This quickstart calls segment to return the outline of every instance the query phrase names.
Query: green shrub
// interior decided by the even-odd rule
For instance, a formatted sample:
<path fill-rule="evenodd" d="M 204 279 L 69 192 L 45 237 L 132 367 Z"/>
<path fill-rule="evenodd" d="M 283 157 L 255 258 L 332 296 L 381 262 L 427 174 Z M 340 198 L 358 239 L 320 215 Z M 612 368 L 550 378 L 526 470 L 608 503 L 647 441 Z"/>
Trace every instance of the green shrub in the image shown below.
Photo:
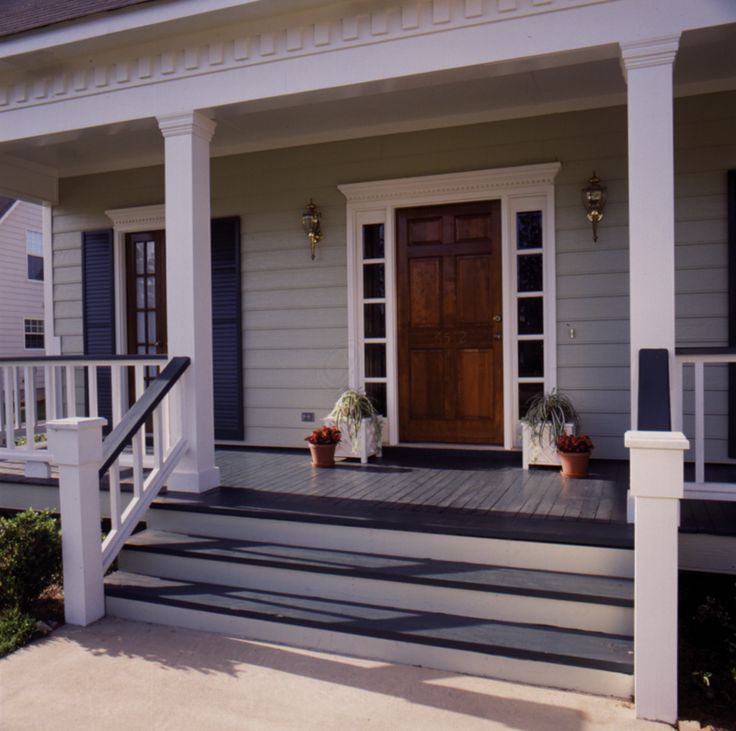
<path fill-rule="evenodd" d="M 0 610 L 13 607 L 25 612 L 35 600 L 47 589 L 61 580 L 61 538 L 57 520 L 47 511 L 28 510 L 9 518 L 0 518 Z"/>
<path fill-rule="evenodd" d="M 32 617 L 15 607 L 11 607 L 0 612 L 0 657 L 7 655 L 32 640 L 37 635 L 36 622 Z"/>

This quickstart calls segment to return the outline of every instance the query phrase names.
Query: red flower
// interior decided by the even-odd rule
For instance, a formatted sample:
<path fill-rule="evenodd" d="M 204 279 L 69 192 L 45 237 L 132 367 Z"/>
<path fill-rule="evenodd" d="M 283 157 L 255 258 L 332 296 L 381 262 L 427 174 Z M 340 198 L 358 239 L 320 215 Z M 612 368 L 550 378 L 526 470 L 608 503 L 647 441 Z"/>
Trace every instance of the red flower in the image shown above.
<path fill-rule="evenodd" d="M 572 435 L 562 434 L 557 441 L 557 448 L 559 452 L 566 453 L 589 453 L 594 447 L 592 440 L 586 435 Z"/>
<path fill-rule="evenodd" d="M 341 434 L 340 430 L 332 426 L 324 426 L 313 431 L 309 436 L 305 437 L 305 441 L 315 445 L 325 445 L 338 444 L 341 440 Z"/>

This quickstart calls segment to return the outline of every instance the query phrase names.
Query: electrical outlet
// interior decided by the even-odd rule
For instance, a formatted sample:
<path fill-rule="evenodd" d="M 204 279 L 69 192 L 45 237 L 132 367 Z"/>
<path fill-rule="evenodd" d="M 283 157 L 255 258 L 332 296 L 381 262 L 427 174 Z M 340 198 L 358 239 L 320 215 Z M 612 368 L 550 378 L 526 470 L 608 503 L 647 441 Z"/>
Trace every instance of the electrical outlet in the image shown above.
<path fill-rule="evenodd" d="M 301 421 L 304 422 L 314 422 L 315 420 L 315 413 L 313 412 L 302 412 L 301 415 Z"/>

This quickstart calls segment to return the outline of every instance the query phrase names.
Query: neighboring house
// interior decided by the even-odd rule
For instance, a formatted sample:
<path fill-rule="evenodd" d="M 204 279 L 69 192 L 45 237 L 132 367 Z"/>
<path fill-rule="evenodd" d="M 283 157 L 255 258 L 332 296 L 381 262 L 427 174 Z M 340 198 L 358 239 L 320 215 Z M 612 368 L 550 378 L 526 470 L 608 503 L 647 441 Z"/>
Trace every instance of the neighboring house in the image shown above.
<path fill-rule="evenodd" d="M 536 392 L 560 387 L 576 402 L 600 459 L 628 459 L 624 433 L 652 422 L 639 366 L 640 351 L 655 349 L 665 358 L 659 429 L 684 428 L 702 460 L 730 464 L 736 452 L 736 387 L 723 367 L 707 379 L 678 381 L 682 359 L 727 363 L 736 347 L 736 180 L 728 173 L 736 168 L 736 3 L 711 0 L 440 0 L 339 3 L 318 1 L 87 2 L 26 12 L 17 0 L 0 24 L 0 193 L 52 204 L 53 329 L 66 356 L 180 355 L 192 359 L 179 384 L 183 406 L 174 414 L 182 457 L 165 477 L 168 487 L 197 494 L 220 484 L 213 445 L 302 447 L 307 420 L 324 416 L 346 385 L 367 389 L 386 418 L 385 444 L 516 449 L 525 401 Z M 642 491 L 642 475 L 682 475 L 677 463 L 671 472 L 638 470 L 632 489 L 641 499 L 670 498 L 663 522 L 647 532 L 648 509 L 637 526 L 648 539 L 673 538 L 659 555 L 658 606 L 636 641 L 672 649 L 676 582 L 676 476 L 655 496 Z M 112 365 L 111 376 L 85 372 L 101 389 L 89 408 L 120 422 L 128 384 Z M 641 711 L 649 717 L 672 719 L 672 656 L 663 651 L 661 662 L 640 665 L 649 683 L 661 676 L 665 709 Z M 580 199 L 595 173 L 607 190 L 603 218 L 593 230 Z M 236 507 L 219 505 L 185 527 L 191 532 L 224 527 Z M 321 237 L 314 247 L 301 228 L 310 198 L 320 211 Z M 587 556 L 603 527 L 573 538 L 570 556 Z M 663 463 L 686 443 L 655 430 Z M 133 469 L 141 480 L 143 439 L 133 445 Z M 596 553 L 581 573 L 608 571 Z M 69 365 L 66 393 L 80 389 Z M 608 659 L 589 659 L 587 667 L 606 668 Z M 734 499 L 733 487 L 724 487 L 720 499 Z"/>
<path fill-rule="evenodd" d="M 5 197 L 0 197 L 0 358 L 21 357 L 30 357 L 44 354 L 44 268 L 41 206 Z"/>

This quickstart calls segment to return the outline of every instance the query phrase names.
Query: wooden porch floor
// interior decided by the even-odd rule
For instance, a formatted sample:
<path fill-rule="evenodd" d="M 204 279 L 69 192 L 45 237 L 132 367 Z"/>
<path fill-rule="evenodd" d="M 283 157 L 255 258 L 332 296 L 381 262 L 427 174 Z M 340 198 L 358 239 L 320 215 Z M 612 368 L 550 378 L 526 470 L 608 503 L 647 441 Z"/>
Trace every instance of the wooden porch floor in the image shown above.
<path fill-rule="evenodd" d="M 556 468 L 522 470 L 520 456 L 516 453 L 398 448 L 386 448 L 383 458 L 364 465 L 352 460 L 339 462 L 334 469 L 313 469 L 306 449 L 219 448 L 216 453 L 223 486 L 200 496 L 169 492 L 158 499 L 173 508 L 195 502 L 209 511 L 275 515 L 282 519 L 335 522 L 346 525 L 381 526 L 420 531 L 517 538 L 589 545 L 633 546 L 633 528 L 626 523 L 626 497 L 630 469 L 627 461 L 592 460 L 589 479 L 565 479 Z M 681 532 L 736 536 L 736 502 L 683 501 Z M 55 470 L 50 480 L 23 478 L 23 465 L 0 462 L 0 481 L 56 485 Z M 736 474 L 731 467 L 707 466 L 706 479 L 736 481 Z"/>
<path fill-rule="evenodd" d="M 196 501 L 218 512 L 277 514 L 280 519 L 327 521 L 350 525 L 403 528 L 407 530 L 489 536 L 626 547 L 633 545 L 633 530 L 626 522 L 626 493 L 628 485 L 628 462 L 593 461 L 590 478 L 583 480 L 563 478 L 558 469 L 522 470 L 519 454 L 392 448 L 380 459 L 363 466 L 353 460 L 339 462 L 333 470 L 312 468 L 307 450 L 243 449 L 218 449 L 217 458 L 224 487 L 195 498 L 174 492 L 160 499 L 171 507 Z"/>

